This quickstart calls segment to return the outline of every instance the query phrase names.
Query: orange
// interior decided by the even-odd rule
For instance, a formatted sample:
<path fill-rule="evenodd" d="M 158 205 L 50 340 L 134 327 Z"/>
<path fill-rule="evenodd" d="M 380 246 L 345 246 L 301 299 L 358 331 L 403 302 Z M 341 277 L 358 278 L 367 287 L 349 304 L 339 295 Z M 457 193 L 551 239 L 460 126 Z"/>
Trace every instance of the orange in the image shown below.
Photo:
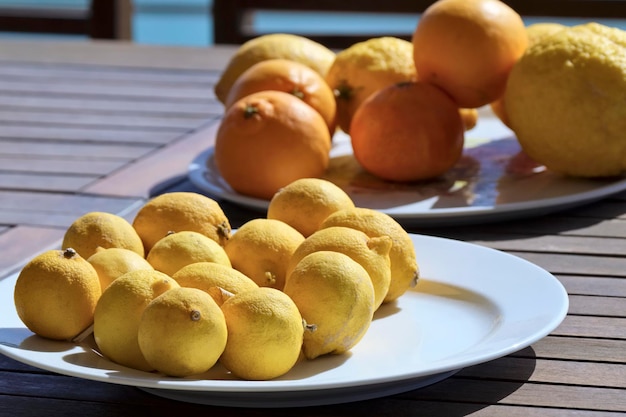
<path fill-rule="evenodd" d="M 329 130 L 322 116 L 310 106 L 293 95 L 280 91 L 267 90 L 249 95 L 239 100 L 227 109 L 216 135 L 214 161 L 223 179 L 237 192 L 244 195 L 270 200 L 279 189 L 298 179 L 308 177 L 321 177 L 328 166 L 331 141 Z"/>
<path fill-rule="evenodd" d="M 423 82 L 409 82 L 391 86 L 379 91 L 365 101 L 356 112 L 351 124 L 351 140 L 355 158 L 365 170 L 378 177 L 386 180 L 403 182 L 429 179 L 439 176 L 455 165 L 462 153 L 464 140 L 464 124 L 457 106 L 447 94 L 434 85 Z"/>
<path fill-rule="evenodd" d="M 335 129 L 336 103 L 334 93 L 323 77 L 316 71 L 304 64 L 286 59 L 271 59 L 256 63 L 239 76 L 231 88 L 225 102 L 226 109 L 239 99 L 254 93 L 267 90 L 277 90 L 292 94 L 311 106 L 321 114 L 329 128 L 331 136 Z"/>
<path fill-rule="evenodd" d="M 491 103 L 503 94 L 508 76 L 513 66 L 526 49 L 528 38 L 524 24 L 518 13 L 503 2 L 496 0 L 438 0 L 425 10 L 420 18 L 413 35 L 414 60 L 419 79 L 438 85 L 450 94 L 460 107 L 475 108 Z"/>

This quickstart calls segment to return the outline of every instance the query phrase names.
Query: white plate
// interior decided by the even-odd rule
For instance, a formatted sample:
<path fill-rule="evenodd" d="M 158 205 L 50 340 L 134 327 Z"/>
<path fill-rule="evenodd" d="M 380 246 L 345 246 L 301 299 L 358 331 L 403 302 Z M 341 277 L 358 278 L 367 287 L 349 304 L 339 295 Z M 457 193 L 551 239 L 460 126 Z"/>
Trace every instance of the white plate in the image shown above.
<path fill-rule="evenodd" d="M 283 377 L 268 381 L 246 381 L 234 379 L 218 366 L 206 374 L 193 378 L 171 378 L 119 366 L 98 355 L 92 338 L 81 345 L 46 340 L 34 335 L 23 326 L 15 311 L 12 295 L 17 274 L 0 281 L 0 353 L 30 365 L 59 373 L 88 379 L 138 387 L 161 396 L 191 402 L 226 406 L 259 407 L 301 406 L 347 402 L 383 396 L 411 390 L 443 379 L 461 368 L 491 360 L 522 349 L 549 334 L 564 318 L 568 309 L 568 295 L 559 281 L 546 271 L 520 258 L 488 248 L 452 240 L 411 234 L 417 252 L 423 277 L 415 290 L 407 292 L 395 302 L 381 307 L 365 337 L 349 354 L 323 357 L 299 363 Z"/>
<path fill-rule="evenodd" d="M 405 225 L 432 226 L 496 221 L 544 214 L 596 201 L 626 189 L 626 179 L 622 177 L 607 179 L 578 179 L 565 177 L 545 170 L 511 170 L 520 152 L 519 144 L 510 130 L 494 117 L 481 116 L 477 126 L 467 133 L 464 155 L 457 165 L 439 180 L 420 183 L 406 184 L 391 183 L 380 180 L 362 170 L 353 156 L 349 137 L 340 131 L 335 135 L 330 167 L 325 177 L 339 186 L 351 196 L 357 206 L 377 209 L 390 215 Z M 213 161 L 213 147 L 199 154 L 188 167 L 188 177 L 193 184 L 207 194 L 254 209 L 266 210 L 269 202 L 263 199 L 253 198 L 236 193 L 222 178 Z"/>

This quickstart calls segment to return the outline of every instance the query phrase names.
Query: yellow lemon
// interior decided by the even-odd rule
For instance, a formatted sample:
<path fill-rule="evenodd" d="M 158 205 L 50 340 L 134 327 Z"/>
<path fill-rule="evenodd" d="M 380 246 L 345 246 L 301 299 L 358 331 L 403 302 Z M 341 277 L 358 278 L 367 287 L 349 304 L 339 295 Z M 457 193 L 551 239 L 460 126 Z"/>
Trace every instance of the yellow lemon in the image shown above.
<path fill-rule="evenodd" d="M 231 226 L 221 207 L 215 200 L 197 193 L 189 192 L 172 192 L 159 195 L 146 203 L 137 213 L 132 224 L 143 241 L 147 254 L 154 244 L 170 232 L 193 231 L 203 234 L 219 243 L 223 246 L 230 236 Z"/>
<path fill-rule="evenodd" d="M 231 267 L 222 264 L 211 262 L 197 262 L 183 267 L 171 276 L 183 287 L 190 287 L 199 289 L 208 293 L 220 306 L 224 300 L 222 289 L 230 293 L 235 294 L 248 290 L 258 288 L 258 285 L 251 279 L 239 271 Z"/>
<path fill-rule="evenodd" d="M 296 304 L 303 318 L 308 325 L 314 326 L 316 330 L 304 332 L 303 353 L 309 360 L 325 354 L 339 354 L 348 351 L 360 341 L 370 326 L 374 311 L 374 289 L 367 271 L 357 262 L 344 253 L 329 251 L 318 251 L 305 256 L 296 266 L 286 283 L 284 291 Z"/>
<path fill-rule="evenodd" d="M 393 243 L 389 236 L 370 237 L 362 231 L 346 227 L 329 227 L 320 230 L 307 237 L 303 243 L 297 248 L 290 260 L 287 272 L 287 281 L 292 271 L 304 256 L 317 251 L 326 250 L 344 253 L 357 262 L 366 269 L 374 287 L 375 299 L 374 305 L 376 309 L 381 305 L 388 292 L 391 280 L 391 274 L 389 253 Z"/>
<path fill-rule="evenodd" d="M 249 380 L 269 380 L 287 373 L 296 363 L 300 355 L 303 341 L 304 327 L 302 317 L 296 305 L 285 293 L 272 288 L 262 287 L 237 294 L 226 300 L 221 307 L 225 317 L 228 333 L 226 346 L 219 362 L 238 377 Z"/>
<path fill-rule="evenodd" d="M 542 39 L 568 27 L 560 23 L 548 22 L 540 22 L 526 26 L 526 30 L 528 37 L 528 47 Z M 494 113 L 505 125 L 509 126 L 509 123 L 504 106 L 504 101 L 502 97 L 490 104 L 491 108 Z"/>
<path fill-rule="evenodd" d="M 90 212 L 81 216 L 74 221 L 65 232 L 62 244 L 62 249 L 72 248 L 78 252 L 85 260 L 95 253 L 98 247 L 108 248 L 115 247 L 125 248 L 133 251 L 144 257 L 144 247 L 140 237 L 130 223 L 124 218 L 114 214 L 105 212 Z"/>
<path fill-rule="evenodd" d="M 337 124 L 344 132 L 349 133 L 350 122 L 359 105 L 373 93 L 387 86 L 406 81 L 413 81 L 418 78 L 413 60 L 413 44 L 406 40 L 394 37 L 376 37 L 355 44 L 337 53 L 335 58 L 326 76 L 326 81 L 335 92 L 337 103 Z"/>
<path fill-rule="evenodd" d="M 97 304 L 94 315 L 94 335 L 95 341 L 101 353 L 114 362 L 132 368 L 146 371 L 150 371 L 155 368 L 147 363 L 140 349 L 138 341 L 138 329 L 142 313 L 150 302 L 158 296 L 171 289 L 179 287 L 176 281 L 165 274 L 155 270 L 135 270 L 126 273 L 112 282 L 102 294 Z"/>
<path fill-rule="evenodd" d="M 417 283 L 419 271 L 414 245 L 409 235 L 399 223 L 390 216 L 386 214 L 373 209 L 357 207 L 356 208 L 340 210 L 332 214 L 322 223 L 321 228 L 325 228 L 333 226 L 342 226 L 354 228 L 363 232 L 372 237 L 388 235 L 392 240 L 392 246 L 389 253 L 391 265 L 391 280 L 389 289 L 383 302 L 390 302 L 396 299 Z"/>
<path fill-rule="evenodd" d="M 306 237 L 315 232 L 326 217 L 337 210 L 344 208 L 351 208 L 355 206 L 349 195 L 342 189 L 330 181 L 318 178 L 303 178 L 294 181 L 279 190 L 270 200 L 267 213 L 267 218 L 283 221 L 296 229 Z"/>
<path fill-rule="evenodd" d="M 242 44 L 231 58 L 220 78 L 214 88 L 215 95 L 220 102 L 225 103 L 227 97 L 232 86 L 242 73 L 255 64 L 262 61 L 272 59 L 286 59 L 304 64 L 318 72 L 321 76 L 325 76 L 335 57 L 335 53 L 319 43 L 298 35 L 277 33 L 258 36 Z"/>
<path fill-rule="evenodd" d="M 223 247 L 219 245 L 216 241 L 200 233 L 191 231 L 182 231 L 169 234 L 155 243 L 146 258 L 147 260 L 154 268 L 171 276 L 181 268 L 187 265 L 198 262 L 213 262 L 222 264 L 230 267 L 231 263 Z"/>
<path fill-rule="evenodd" d="M 304 236 L 294 228 L 279 220 L 271 219 L 257 218 L 243 224 L 226 244 L 225 249 L 233 267 L 249 277 L 260 286 L 282 289 L 285 283 L 286 271 L 289 260 L 296 249 L 304 240 Z"/>
<path fill-rule="evenodd" d="M 626 168 L 626 145 L 622 138 L 626 127 L 626 107 L 622 93 L 626 88 L 626 43 L 619 42 L 621 32 L 608 31 L 613 35 L 597 34 L 603 32 L 588 26 L 566 29 L 541 39 L 530 47 L 513 68 L 510 74 L 504 98 L 504 104 L 509 122 L 526 154 L 535 161 L 558 173 L 579 177 L 602 177 L 620 175 Z"/>
<path fill-rule="evenodd" d="M 64 250 L 50 250 L 36 256 L 27 263 L 18 276 L 14 290 L 14 301 L 17 314 L 27 328 L 40 336 L 57 340 L 71 339 L 90 326 L 93 320 L 95 307 L 101 294 L 100 284 L 97 273 L 89 263 L 72 249 L 68 248 Z"/>
<path fill-rule="evenodd" d="M 227 330 L 224 315 L 211 296 L 201 290 L 194 288 L 174 288 L 153 299 L 146 307 L 140 319 L 138 330 L 138 340 L 140 348 L 146 360 L 154 369 L 167 375 L 182 377 L 198 374 L 208 371 L 218 360 L 225 347 L 227 339 Z"/>
<path fill-rule="evenodd" d="M 138 269 L 154 269 L 146 259 L 137 253 L 131 250 L 123 248 L 98 248 L 94 254 L 90 256 L 87 260 L 95 269 L 100 280 L 101 289 L 104 291 L 112 281 L 127 272 Z"/>

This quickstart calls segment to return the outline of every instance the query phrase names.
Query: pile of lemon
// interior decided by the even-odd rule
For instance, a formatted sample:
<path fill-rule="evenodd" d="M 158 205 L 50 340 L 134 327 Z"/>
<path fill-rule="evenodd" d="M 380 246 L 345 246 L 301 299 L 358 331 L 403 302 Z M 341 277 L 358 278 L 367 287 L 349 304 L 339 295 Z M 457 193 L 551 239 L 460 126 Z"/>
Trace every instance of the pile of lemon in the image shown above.
<path fill-rule="evenodd" d="M 101 354 L 118 364 L 145 371 L 155 371 L 172 376 L 200 375 L 219 363 L 237 377 L 252 380 L 268 380 L 287 373 L 298 362 L 329 354 L 342 354 L 356 345 L 365 334 L 379 306 L 397 299 L 418 281 L 418 263 L 410 236 L 393 218 L 378 211 L 357 207 L 342 189 L 323 179 L 303 178 L 284 187 L 271 199 L 266 216 L 245 222 L 234 234 L 220 205 L 211 198 L 191 192 L 175 192 L 159 195 L 143 205 L 132 222 L 107 212 L 90 212 L 76 219 L 66 231 L 61 249 L 48 251 L 34 257 L 20 272 L 13 292 L 17 315 L 32 332 L 50 339 L 79 341 L 92 334 Z"/>

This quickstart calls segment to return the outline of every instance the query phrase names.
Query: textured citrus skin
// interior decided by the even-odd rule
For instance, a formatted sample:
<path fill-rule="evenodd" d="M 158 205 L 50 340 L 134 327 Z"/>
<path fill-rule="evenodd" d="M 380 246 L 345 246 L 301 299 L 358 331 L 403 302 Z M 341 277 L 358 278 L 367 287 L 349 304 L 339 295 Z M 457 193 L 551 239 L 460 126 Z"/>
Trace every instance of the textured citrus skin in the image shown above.
<path fill-rule="evenodd" d="M 564 30 L 543 39 L 530 47 L 511 72 L 504 100 L 510 126 L 514 130 L 523 149 L 532 159 L 556 172 L 579 177 L 599 177 L 619 175 L 626 167 L 626 147 L 623 136 L 626 126 L 626 107 L 622 94 L 626 87 L 626 55 L 624 49 L 626 39 L 623 32 L 614 32 L 609 36 L 596 33 L 603 30 L 587 26 L 580 26 Z"/>

